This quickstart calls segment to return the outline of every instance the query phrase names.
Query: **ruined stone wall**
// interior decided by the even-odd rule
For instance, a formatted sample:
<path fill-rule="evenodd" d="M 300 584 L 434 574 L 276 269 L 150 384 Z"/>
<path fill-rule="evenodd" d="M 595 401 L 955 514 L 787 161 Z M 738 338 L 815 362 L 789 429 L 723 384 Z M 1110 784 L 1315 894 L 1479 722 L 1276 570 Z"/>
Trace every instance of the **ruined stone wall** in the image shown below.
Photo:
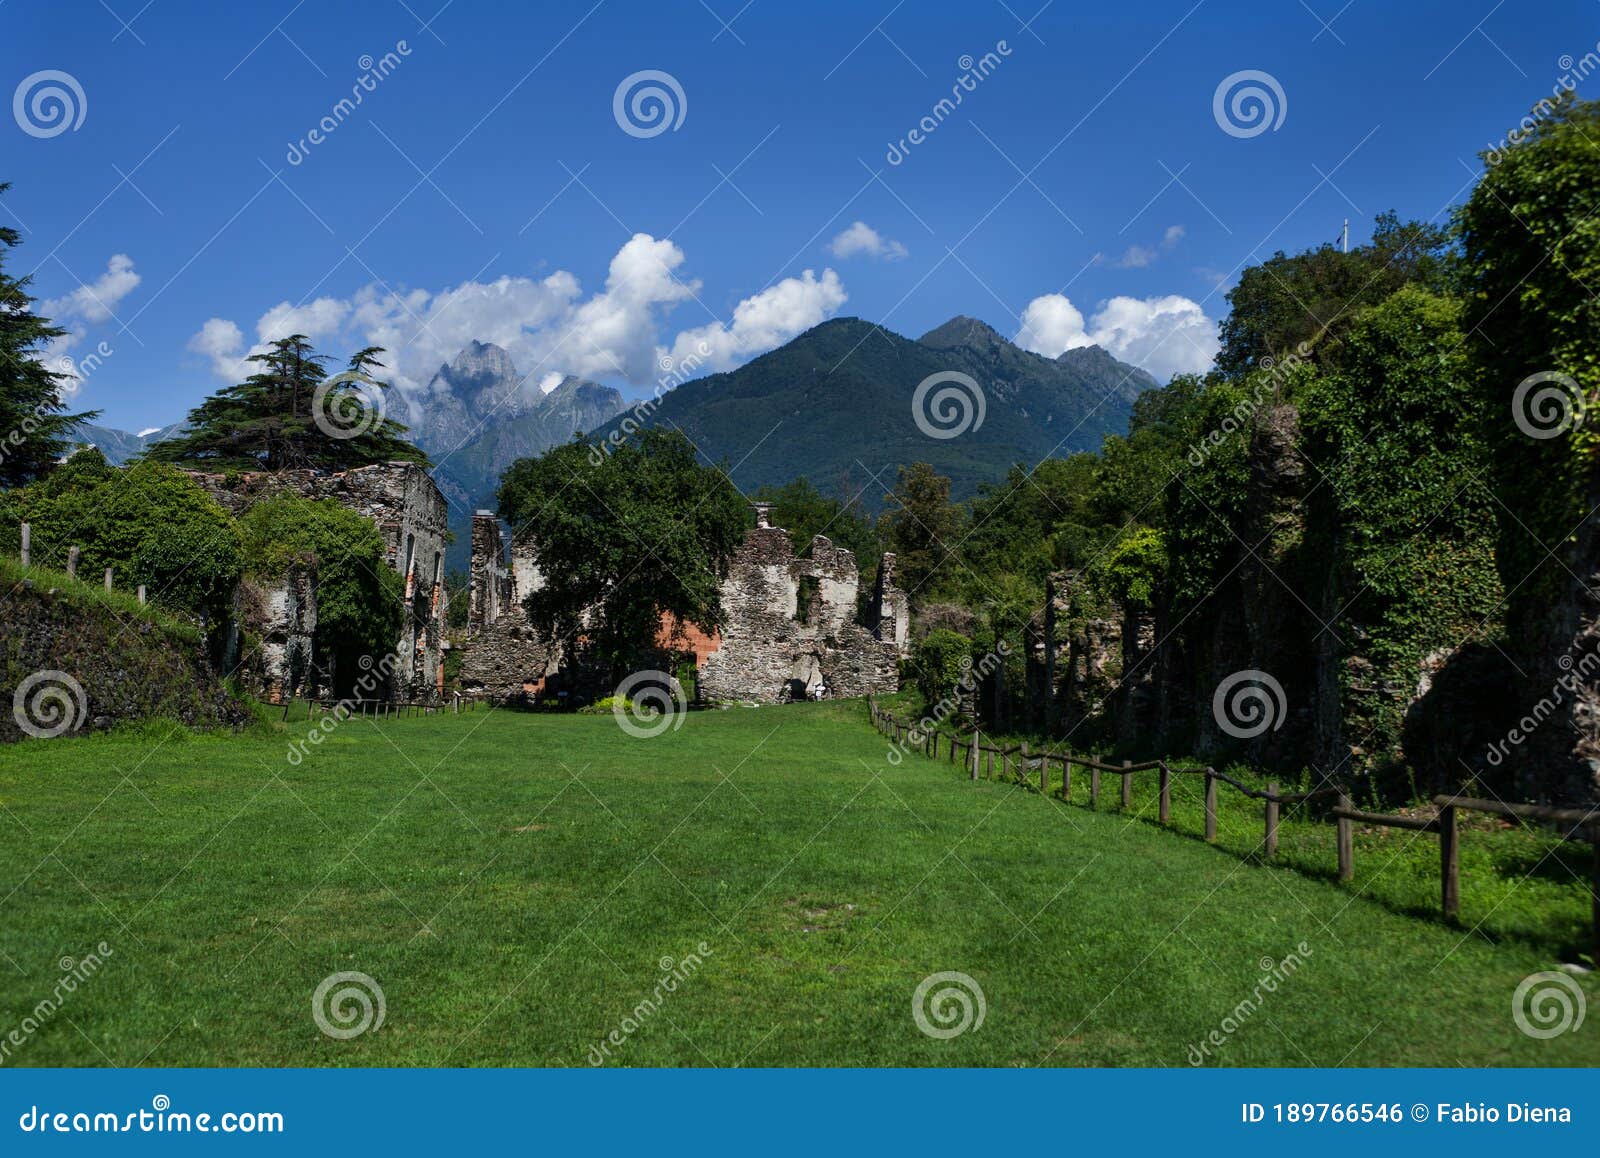
<path fill-rule="evenodd" d="M 468 636 L 463 643 L 464 658 L 460 677 L 463 690 L 483 692 L 499 700 L 537 696 L 547 678 L 557 673 L 562 656 L 560 647 L 542 640 L 529 622 L 522 601 L 542 583 L 533 554 L 526 544 L 511 543 L 509 566 L 499 521 L 491 512 L 479 511 L 474 516 L 470 572 Z"/>
<path fill-rule="evenodd" d="M 406 614 L 395 652 L 400 657 L 390 681 L 389 694 L 403 699 L 423 699 L 437 695 L 443 680 L 442 658 L 447 600 L 444 584 L 444 553 L 448 531 L 448 504 L 427 470 L 412 462 L 390 462 L 338 472 L 308 470 L 228 473 L 189 472 L 222 506 L 236 516 L 266 497 L 287 492 L 308 499 L 331 499 L 371 520 L 385 542 L 387 562 L 405 579 Z M 269 618 L 243 621 L 245 629 L 259 636 L 276 629 L 270 617 L 278 613 L 274 605 L 260 608 Z M 272 685 L 290 681 L 290 671 L 280 666 L 266 670 L 264 678 Z"/>
<path fill-rule="evenodd" d="M 893 639 L 882 639 L 857 622 L 859 573 L 853 553 L 820 535 L 814 538 L 808 558 L 796 558 L 787 530 L 771 526 L 766 510 L 758 508 L 758 526 L 747 535 L 720 590 L 725 619 L 720 647 L 700 664 L 697 694 L 707 703 L 771 703 L 804 698 L 820 690 L 834 698 L 896 691 L 900 651 Z M 886 599 L 893 603 L 898 597 L 892 585 Z"/>
<path fill-rule="evenodd" d="M 876 638 L 894 644 L 901 657 L 909 656 L 910 603 L 908 595 L 895 584 L 895 553 L 884 553 L 881 558 L 875 586 L 873 602 L 874 615 L 873 632 Z"/>

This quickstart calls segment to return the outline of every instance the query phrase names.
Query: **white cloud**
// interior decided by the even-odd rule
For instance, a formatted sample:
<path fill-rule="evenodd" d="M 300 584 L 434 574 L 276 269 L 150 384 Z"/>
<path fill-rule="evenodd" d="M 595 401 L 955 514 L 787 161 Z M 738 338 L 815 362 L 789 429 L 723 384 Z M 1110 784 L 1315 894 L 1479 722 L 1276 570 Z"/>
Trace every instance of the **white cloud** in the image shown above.
<path fill-rule="evenodd" d="M 845 259 L 858 255 L 864 255 L 885 260 L 898 260 L 908 256 L 908 251 L 902 243 L 885 237 L 862 221 L 858 220 L 833 238 L 829 247 L 835 257 Z"/>
<path fill-rule="evenodd" d="M 668 348 L 693 350 L 702 341 L 713 353 L 699 360 L 707 374 L 769 349 L 827 318 L 847 297 L 835 272 L 826 269 L 819 280 L 810 269 L 739 303 L 729 324 L 711 323 L 669 338 L 662 332 L 669 312 L 698 295 L 701 283 L 679 276 L 686 256 L 675 243 L 639 232 L 629 239 L 611 259 L 604 287 L 586 298 L 576 275 L 559 270 L 541 279 L 503 276 L 491 282 L 468 282 L 434 292 L 422 288 L 395 293 L 369 283 L 347 299 L 323 298 L 299 307 L 284 301 L 262 315 L 255 326 L 260 343 L 298 331 L 327 347 L 375 344 L 386 348 L 384 377 L 406 391 L 424 390 L 438 369 L 474 339 L 504 347 L 525 377 L 530 398 L 569 374 L 602 381 L 653 382 L 659 377 L 658 360 Z M 209 357 L 220 380 L 235 381 L 244 343 L 239 326 L 225 319 L 213 318 L 191 339 L 190 348 Z"/>
<path fill-rule="evenodd" d="M 186 348 L 210 359 L 213 373 L 218 378 L 231 384 L 239 381 L 245 376 L 245 365 L 243 361 L 244 337 L 238 326 L 230 320 L 214 316 L 207 320 L 198 332 L 190 338 Z"/>
<path fill-rule="evenodd" d="M 703 373 L 725 370 L 749 358 L 772 349 L 830 317 L 849 297 L 835 271 L 825 268 L 820 279 L 809 268 L 798 278 L 787 278 L 765 290 L 742 300 L 735 309 L 731 325 L 716 322 L 679 333 L 669 351 L 673 366 L 692 365 Z"/>
<path fill-rule="evenodd" d="M 1155 245 L 1134 245 L 1129 247 L 1115 264 L 1118 268 L 1143 268 L 1152 264 L 1163 255 L 1170 252 L 1185 236 L 1185 228 L 1180 225 L 1173 225 L 1166 228 L 1160 241 Z"/>
<path fill-rule="evenodd" d="M 1034 299 L 1024 311 L 1022 328 L 1014 339 L 1019 346 L 1052 358 L 1066 350 L 1092 344 L 1100 345 L 1121 360 L 1138 365 L 1163 382 L 1178 373 L 1208 371 L 1219 348 L 1216 321 L 1208 317 L 1199 303 L 1176 294 L 1140 299 L 1119 295 L 1102 304 L 1086 326 L 1081 312 L 1062 294 L 1048 294 Z"/>
<path fill-rule="evenodd" d="M 115 254 L 108 261 L 106 271 L 92 283 L 82 285 L 67 295 L 40 303 L 40 313 L 66 326 L 74 319 L 93 324 L 102 323 L 112 317 L 117 306 L 143 279 L 135 272 L 133 260 L 125 254 Z"/>

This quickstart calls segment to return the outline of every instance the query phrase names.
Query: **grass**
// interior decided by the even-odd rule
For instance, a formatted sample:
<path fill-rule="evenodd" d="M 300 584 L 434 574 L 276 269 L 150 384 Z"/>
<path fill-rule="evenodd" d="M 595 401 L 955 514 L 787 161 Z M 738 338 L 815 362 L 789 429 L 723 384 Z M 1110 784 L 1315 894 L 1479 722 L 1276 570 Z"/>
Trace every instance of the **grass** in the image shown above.
<path fill-rule="evenodd" d="M 31 582 L 35 588 L 44 591 L 56 588 L 76 599 L 105 606 L 118 615 L 143 620 L 158 626 L 186 643 L 199 644 L 203 635 L 195 624 L 176 617 L 154 604 L 140 604 L 135 591 L 114 587 L 110 592 L 105 589 L 102 575 L 93 582 L 69 575 L 64 571 L 35 565 L 24 567 L 19 560 L 0 553 L 0 590 L 7 590 L 25 581 Z"/>
<path fill-rule="evenodd" d="M 1519 941 L 1564 961 L 1593 967 L 1593 912 L 1587 886 L 1594 856 L 1588 843 L 1565 840 L 1542 829 L 1464 810 L 1458 816 L 1462 918 L 1475 935 L 1494 941 Z M 1354 825 L 1354 891 L 1397 912 L 1437 921 L 1440 910 L 1440 861 L 1438 837 L 1394 828 Z M 1281 810 L 1278 853 L 1271 864 L 1331 881 L 1337 878 L 1335 827 L 1299 806 Z M 1219 782 L 1217 847 L 1254 864 L 1264 863 L 1264 805 Z M 1204 777 L 1175 773 L 1171 783 L 1171 823 L 1167 830 L 1191 839 L 1204 839 Z M 1151 826 L 1159 823 L 1159 777 L 1154 770 L 1134 774 L 1129 818 Z M 915 693 L 904 692 L 878 701 L 902 722 L 920 719 L 921 703 Z M 1121 813 L 1121 777 L 1104 773 L 1098 808 Z M 1083 809 L 1090 806 L 1090 776 L 1085 768 L 1075 768 L 1070 803 Z M 1269 779 L 1241 764 L 1219 770 L 1257 789 L 1266 789 Z M 1051 763 L 1048 793 L 1059 797 L 1061 774 L 1059 763 Z M 1031 755 L 1061 750 L 1034 739 L 1028 741 Z M 984 736 L 985 743 L 1012 748 L 1017 738 Z M 947 760 L 949 727 L 940 728 L 940 760 Z M 1393 813 L 1393 806 L 1357 802 L 1375 812 Z M 1429 805 L 1403 811 L 1431 817 L 1437 810 Z M 1037 791 L 1038 769 L 1029 772 L 1029 791 Z M 1173 767 L 1197 767 L 1198 761 L 1173 759 Z M 1282 779 L 1280 790 L 1294 792 L 1297 786 Z"/>
<path fill-rule="evenodd" d="M 648 739 L 626 735 L 610 717 L 493 712 L 343 723 L 313 746 L 303 716 L 278 733 L 196 736 L 172 728 L 23 744 L 0 750 L 0 1038 L 53 992 L 63 956 L 80 960 L 101 941 L 112 951 L 5 1064 L 292 1065 L 587 1065 L 594 1046 L 616 1030 L 607 1065 L 1187 1065 L 1194 1044 L 1219 1031 L 1209 1064 L 1600 1065 L 1600 1018 L 1547 1041 L 1518 1032 L 1511 996 L 1524 976 L 1557 966 L 1557 951 L 1539 936 L 1487 936 L 1409 915 L 1381 897 L 1380 858 L 1359 855 L 1355 887 L 1249 859 L 1117 813 L 1063 804 L 912 756 L 894 767 L 859 702 L 689 714 L 682 727 Z M 325 1036 L 312 1020 L 312 992 L 340 971 L 370 974 L 386 997 L 384 1024 L 348 1041 Z M 918 1031 L 911 996 L 926 976 L 947 970 L 970 974 L 985 995 L 983 1026 L 944 1041 Z M 1496 912 L 1521 911 L 1520 864 L 1475 865 L 1463 882 L 1465 919 L 1483 916 L 1490 869 L 1507 880 Z M 1261 967 L 1295 953 L 1299 968 L 1264 994 Z M 695 953 L 702 964 L 650 1009 L 663 970 L 686 973 Z M 1592 1002 L 1599 988 L 1593 975 L 1576 978 Z"/>

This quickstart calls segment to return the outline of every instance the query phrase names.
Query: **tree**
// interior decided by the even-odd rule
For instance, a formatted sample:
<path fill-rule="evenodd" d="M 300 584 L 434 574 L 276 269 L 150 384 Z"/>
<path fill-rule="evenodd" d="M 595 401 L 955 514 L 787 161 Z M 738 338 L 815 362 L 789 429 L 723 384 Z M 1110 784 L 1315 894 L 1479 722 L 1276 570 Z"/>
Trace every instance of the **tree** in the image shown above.
<path fill-rule="evenodd" d="M 1264 358 L 1284 359 L 1305 343 L 1314 343 L 1326 334 L 1340 334 L 1359 307 L 1376 304 L 1404 285 L 1416 284 L 1435 289 L 1448 289 L 1456 273 L 1450 230 L 1420 222 L 1401 222 L 1393 211 L 1377 216 L 1372 242 L 1345 253 L 1331 242 L 1291 257 L 1280 251 L 1264 263 L 1242 270 L 1238 284 L 1226 295 L 1231 309 L 1221 328 L 1222 349 L 1217 358 L 1217 369 L 1233 377 L 1261 365 Z M 1322 343 L 1324 351 L 1333 350 L 1333 343 Z"/>
<path fill-rule="evenodd" d="M 342 373 L 329 377 L 323 365 L 329 358 L 315 353 L 305 335 L 295 334 L 273 342 L 268 350 L 247 359 L 262 367 L 243 382 L 214 393 L 188 415 L 185 432 L 152 446 L 149 457 L 198 469 L 278 470 L 296 468 L 340 470 L 391 460 L 428 462 L 422 451 L 403 437 L 406 427 L 385 416 L 383 399 L 389 387 L 369 373 L 381 367 L 379 347 L 367 347 L 355 353 Z"/>
<path fill-rule="evenodd" d="M 895 490 L 888 496 L 892 507 L 880 519 L 880 529 L 887 548 L 895 552 L 899 581 L 914 601 L 922 601 L 930 596 L 936 576 L 954 580 L 952 573 L 959 565 L 952 554 L 959 541 L 962 522 L 961 511 L 950 502 L 950 478 L 937 474 L 931 464 L 921 462 L 899 468 Z"/>
<path fill-rule="evenodd" d="M 596 660 L 607 665 L 614 680 L 653 650 L 665 615 L 695 625 L 709 633 L 723 625 L 719 585 L 747 531 L 747 505 L 722 470 L 699 464 L 693 444 L 678 431 L 651 427 L 611 450 L 582 436 L 537 458 L 518 460 L 507 469 L 498 492 L 499 512 L 512 526 L 515 539 L 532 547 L 545 583 L 525 601 L 531 623 L 545 638 L 571 646 L 581 638 Z"/>
<path fill-rule="evenodd" d="M 39 360 L 48 342 L 67 333 L 31 311 L 33 299 L 27 291 L 32 278 L 12 278 L 3 271 L 7 251 L 20 244 L 20 235 L 14 228 L 0 226 L 0 486 L 20 486 L 45 474 L 69 449 L 69 434 L 76 423 L 97 417 L 98 411 L 66 415 L 62 384 L 70 377 L 50 370 Z M 10 184 L 0 183 L 0 196 Z"/>

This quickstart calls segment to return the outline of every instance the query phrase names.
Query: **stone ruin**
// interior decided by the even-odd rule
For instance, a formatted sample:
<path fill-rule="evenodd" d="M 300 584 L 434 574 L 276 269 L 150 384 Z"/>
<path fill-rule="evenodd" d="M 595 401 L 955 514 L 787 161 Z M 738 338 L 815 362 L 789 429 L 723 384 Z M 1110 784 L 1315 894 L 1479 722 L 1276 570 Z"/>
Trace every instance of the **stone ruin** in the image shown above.
<path fill-rule="evenodd" d="M 543 583 L 531 552 L 513 544 L 509 564 L 500 522 L 492 511 L 478 510 L 473 514 L 467 635 L 460 679 L 463 690 L 482 692 L 500 701 L 525 701 L 542 693 L 546 679 L 559 669 L 560 649 L 543 641 L 529 622 L 522 602 Z"/>
<path fill-rule="evenodd" d="M 374 687 L 364 698 L 434 699 L 442 695 L 447 599 L 444 582 L 444 554 L 448 531 L 448 505 L 428 471 L 412 462 L 389 462 L 333 473 L 311 470 L 227 473 L 186 472 L 235 517 L 262 499 L 287 492 L 308 499 L 331 499 L 372 521 L 385 544 L 388 563 L 403 577 L 406 615 L 394 650 L 399 662 L 386 672 L 378 665 L 385 657 L 372 657 Z M 260 694 L 270 703 L 297 695 L 331 695 L 335 673 L 313 666 L 317 615 L 315 575 L 306 567 L 292 567 L 284 577 L 265 583 L 256 578 L 241 585 L 236 601 L 235 634 L 225 658 L 225 671 L 239 663 L 240 630 L 260 639 L 260 658 L 255 663 Z"/>
<path fill-rule="evenodd" d="M 811 698 L 889 694 L 898 688 L 898 664 L 905 652 L 909 626 L 909 601 L 893 580 L 894 555 L 885 554 L 865 617 L 860 610 L 859 574 L 853 553 L 817 535 L 806 558 L 796 556 L 788 531 L 771 525 L 769 505 L 756 503 L 757 522 L 735 554 L 720 591 L 726 621 L 721 632 L 707 635 L 689 625 L 665 624 L 658 641 L 664 653 L 692 654 L 698 666 L 697 697 L 705 704 L 772 703 Z M 559 646 L 540 639 L 529 623 L 522 602 L 543 581 L 529 547 L 513 540 L 508 564 L 500 525 L 492 513 L 481 511 L 474 516 L 468 636 L 461 683 L 498 698 L 537 698 L 568 660 Z"/>

